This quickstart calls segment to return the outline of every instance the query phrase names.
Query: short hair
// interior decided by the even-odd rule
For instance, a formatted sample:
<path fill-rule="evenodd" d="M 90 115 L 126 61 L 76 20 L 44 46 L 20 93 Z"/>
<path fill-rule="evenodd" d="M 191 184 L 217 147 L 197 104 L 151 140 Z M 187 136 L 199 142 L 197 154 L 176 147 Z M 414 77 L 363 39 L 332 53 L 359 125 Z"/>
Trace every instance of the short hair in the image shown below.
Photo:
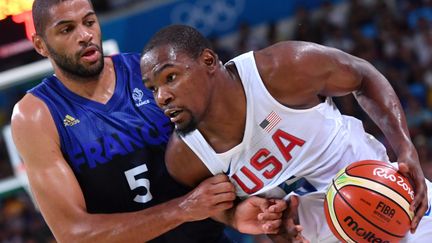
<path fill-rule="evenodd" d="M 210 41 L 205 37 L 197 30 L 191 26 L 183 25 L 176 24 L 165 27 L 160 30 L 155 34 L 153 36 L 145 46 L 143 50 L 142 55 L 146 53 L 159 46 L 168 45 L 174 48 L 175 50 L 186 54 L 190 57 L 194 59 L 198 58 L 202 51 L 207 48 L 212 49 Z"/>
<path fill-rule="evenodd" d="M 32 13 L 33 21 L 36 33 L 37 34 L 43 37 L 45 36 L 45 31 L 47 23 L 50 17 L 49 14 L 50 7 L 51 8 L 56 5 L 66 1 L 71 1 L 69 0 L 36 0 L 33 2 L 32 9 Z M 93 9 L 92 1 L 88 0 L 88 1 Z"/>

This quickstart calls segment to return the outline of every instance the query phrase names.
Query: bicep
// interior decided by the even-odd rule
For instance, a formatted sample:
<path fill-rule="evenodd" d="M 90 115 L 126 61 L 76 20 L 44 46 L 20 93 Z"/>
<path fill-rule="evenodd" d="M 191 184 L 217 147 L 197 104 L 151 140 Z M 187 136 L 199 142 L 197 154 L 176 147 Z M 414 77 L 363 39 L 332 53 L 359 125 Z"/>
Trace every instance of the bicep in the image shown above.
<path fill-rule="evenodd" d="M 165 156 L 165 159 L 168 171 L 173 178 L 177 181 L 187 186 L 195 187 L 203 180 L 213 175 L 210 172 L 204 164 L 190 148 L 174 133 L 173 133 L 168 144 Z"/>
<path fill-rule="evenodd" d="M 366 61 L 362 59 L 336 49 L 332 48 L 327 48 L 328 53 L 327 53 L 325 58 L 330 62 L 328 75 L 324 77 L 324 84 L 319 94 L 325 96 L 343 96 L 358 90 L 362 87 L 364 79 L 365 73 L 371 68 L 371 64 Z"/>
<path fill-rule="evenodd" d="M 78 183 L 71 169 L 63 157 L 61 152 L 59 146 L 54 123 L 51 117 L 43 107 L 29 107 L 24 104 L 15 107 L 12 119 L 12 133 L 14 142 L 25 165 L 31 189 L 37 203 L 45 219 L 55 235 L 62 234 L 62 230 L 70 228 L 74 222 L 78 222 L 79 215 L 85 212 L 85 204 L 83 196 Z M 27 110 L 30 108 L 37 109 L 32 111 Z"/>

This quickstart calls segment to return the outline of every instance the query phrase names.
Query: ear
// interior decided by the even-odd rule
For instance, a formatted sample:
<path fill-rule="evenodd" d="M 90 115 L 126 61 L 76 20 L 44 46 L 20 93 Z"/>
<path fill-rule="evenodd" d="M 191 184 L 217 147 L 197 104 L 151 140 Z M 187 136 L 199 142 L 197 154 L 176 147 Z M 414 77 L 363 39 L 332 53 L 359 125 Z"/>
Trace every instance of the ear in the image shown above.
<path fill-rule="evenodd" d="M 38 35 L 35 33 L 33 33 L 32 38 L 33 45 L 36 51 L 41 55 L 45 57 L 48 57 L 48 52 L 47 48 L 43 39 L 40 35 Z"/>
<path fill-rule="evenodd" d="M 213 50 L 209 49 L 204 49 L 201 55 L 201 58 L 203 62 L 209 69 L 210 70 L 215 70 L 217 65 L 219 61 L 218 62 L 218 57 L 216 53 Z"/>

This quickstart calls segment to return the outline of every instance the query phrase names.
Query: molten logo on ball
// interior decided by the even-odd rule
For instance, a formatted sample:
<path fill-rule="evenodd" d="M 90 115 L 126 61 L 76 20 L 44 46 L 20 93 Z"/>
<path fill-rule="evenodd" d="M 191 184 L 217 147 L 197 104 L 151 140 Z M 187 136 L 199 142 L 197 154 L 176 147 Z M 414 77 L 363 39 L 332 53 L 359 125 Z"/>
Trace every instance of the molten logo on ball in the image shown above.
<path fill-rule="evenodd" d="M 359 226 L 357 222 L 350 216 L 347 216 L 344 220 L 345 223 L 347 223 L 347 226 L 359 236 L 364 239 L 368 241 L 366 242 L 383 243 L 389 243 L 389 241 L 388 240 L 384 240 L 378 237 L 371 231 L 366 231 L 364 228 L 360 227 Z"/>

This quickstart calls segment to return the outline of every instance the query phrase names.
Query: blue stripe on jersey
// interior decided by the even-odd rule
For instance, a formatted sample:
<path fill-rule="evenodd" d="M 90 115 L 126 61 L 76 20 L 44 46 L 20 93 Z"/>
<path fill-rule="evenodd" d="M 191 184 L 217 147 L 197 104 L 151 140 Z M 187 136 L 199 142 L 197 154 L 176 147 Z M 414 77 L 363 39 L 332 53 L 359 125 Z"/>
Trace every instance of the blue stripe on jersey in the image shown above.
<path fill-rule="evenodd" d="M 427 211 L 426 211 L 424 216 L 429 216 L 431 212 L 431 205 L 430 203 Z"/>
<path fill-rule="evenodd" d="M 308 194 L 308 193 L 317 191 L 317 189 L 308 181 L 304 178 L 299 178 L 299 179 L 292 183 L 288 184 L 285 182 L 284 182 L 277 186 L 282 189 L 286 194 L 289 194 L 290 192 L 294 192 L 299 195 L 303 195 Z M 287 181 L 288 181 L 295 178 L 295 176 L 291 176 Z"/>

